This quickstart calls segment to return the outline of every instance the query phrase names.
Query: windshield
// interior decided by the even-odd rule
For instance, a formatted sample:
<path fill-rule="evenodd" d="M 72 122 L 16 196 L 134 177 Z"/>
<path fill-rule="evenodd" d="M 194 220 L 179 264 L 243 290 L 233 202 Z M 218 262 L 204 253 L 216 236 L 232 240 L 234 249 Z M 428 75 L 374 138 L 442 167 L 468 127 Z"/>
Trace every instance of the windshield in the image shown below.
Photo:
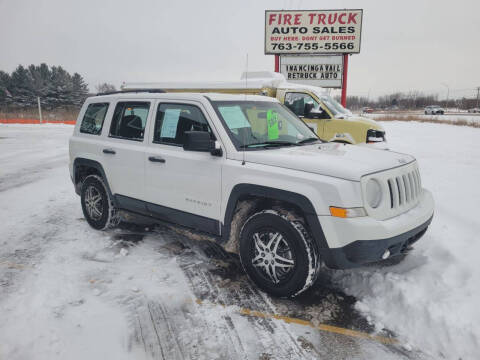
<path fill-rule="evenodd" d="M 232 140 L 237 148 L 258 148 L 288 146 L 292 146 L 304 144 L 311 142 L 320 141 L 313 131 L 291 112 L 281 104 L 275 102 L 255 101 L 217 101 L 212 103 L 218 115 L 222 120 Z"/>
<path fill-rule="evenodd" d="M 351 115 L 351 112 L 343 107 L 343 106 L 330 96 L 325 94 L 316 94 L 319 98 L 335 117 L 343 116 L 347 116 Z"/>

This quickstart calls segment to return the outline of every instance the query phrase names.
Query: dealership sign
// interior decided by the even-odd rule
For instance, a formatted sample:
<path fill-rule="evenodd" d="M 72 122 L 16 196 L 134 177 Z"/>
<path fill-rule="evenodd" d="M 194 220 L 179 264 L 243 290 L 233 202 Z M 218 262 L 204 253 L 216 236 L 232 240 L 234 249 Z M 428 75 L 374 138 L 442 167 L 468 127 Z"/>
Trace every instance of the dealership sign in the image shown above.
<path fill-rule="evenodd" d="M 301 84 L 305 84 L 331 88 L 342 88 L 343 58 L 341 55 L 325 56 L 315 56 L 309 55 L 305 56 L 291 55 L 280 55 L 280 72 L 284 75 L 288 82 Z"/>
<path fill-rule="evenodd" d="M 347 53 L 351 54 L 360 52 L 363 9 L 357 10 L 265 10 L 265 54 L 296 54 Z"/>

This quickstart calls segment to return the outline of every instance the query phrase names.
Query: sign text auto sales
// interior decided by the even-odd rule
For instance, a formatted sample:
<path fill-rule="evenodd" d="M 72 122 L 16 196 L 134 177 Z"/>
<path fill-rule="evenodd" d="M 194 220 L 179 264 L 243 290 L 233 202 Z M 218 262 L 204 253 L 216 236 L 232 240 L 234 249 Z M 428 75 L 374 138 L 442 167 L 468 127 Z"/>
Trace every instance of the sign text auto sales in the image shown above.
<path fill-rule="evenodd" d="M 298 54 L 339 53 L 360 53 L 361 30 L 363 10 L 336 10 L 314 11 L 282 11 L 266 10 L 265 15 L 265 54 Z"/>

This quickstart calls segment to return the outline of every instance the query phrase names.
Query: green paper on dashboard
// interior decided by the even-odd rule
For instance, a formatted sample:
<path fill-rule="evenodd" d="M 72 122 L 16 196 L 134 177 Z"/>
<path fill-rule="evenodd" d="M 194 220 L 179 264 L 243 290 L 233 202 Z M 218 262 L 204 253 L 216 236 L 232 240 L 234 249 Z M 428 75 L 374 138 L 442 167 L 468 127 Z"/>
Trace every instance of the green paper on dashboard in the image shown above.
<path fill-rule="evenodd" d="M 267 113 L 267 121 L 268 139 L 271 140 L 275 140 L 279 138 L 279 134 L 278 113 L 273 110 L 268 110 Z"/>

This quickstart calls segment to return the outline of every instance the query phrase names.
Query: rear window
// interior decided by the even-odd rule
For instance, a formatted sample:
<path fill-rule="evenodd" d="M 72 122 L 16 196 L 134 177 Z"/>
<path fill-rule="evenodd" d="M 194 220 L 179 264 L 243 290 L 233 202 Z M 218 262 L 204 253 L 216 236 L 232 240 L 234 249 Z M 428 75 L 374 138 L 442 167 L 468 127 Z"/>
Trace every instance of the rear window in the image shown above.
<path fill-rule="evenodd" d="M 144 137 L 144 132 L 148 116 L 150 106 L 150 102 L 120 102 L 116 105 L 110 129 L 110 136 L 130 140 L 142 141 Z"/>
<path fill-rule="evenodd" d="M 104 120 L 109 107 L 109 103 L 93 103 L 88 105 L 87 109 L 85 112 L 80 128 L 80 132 L 88 134 L 99 135 L 102 129 Z"/>

